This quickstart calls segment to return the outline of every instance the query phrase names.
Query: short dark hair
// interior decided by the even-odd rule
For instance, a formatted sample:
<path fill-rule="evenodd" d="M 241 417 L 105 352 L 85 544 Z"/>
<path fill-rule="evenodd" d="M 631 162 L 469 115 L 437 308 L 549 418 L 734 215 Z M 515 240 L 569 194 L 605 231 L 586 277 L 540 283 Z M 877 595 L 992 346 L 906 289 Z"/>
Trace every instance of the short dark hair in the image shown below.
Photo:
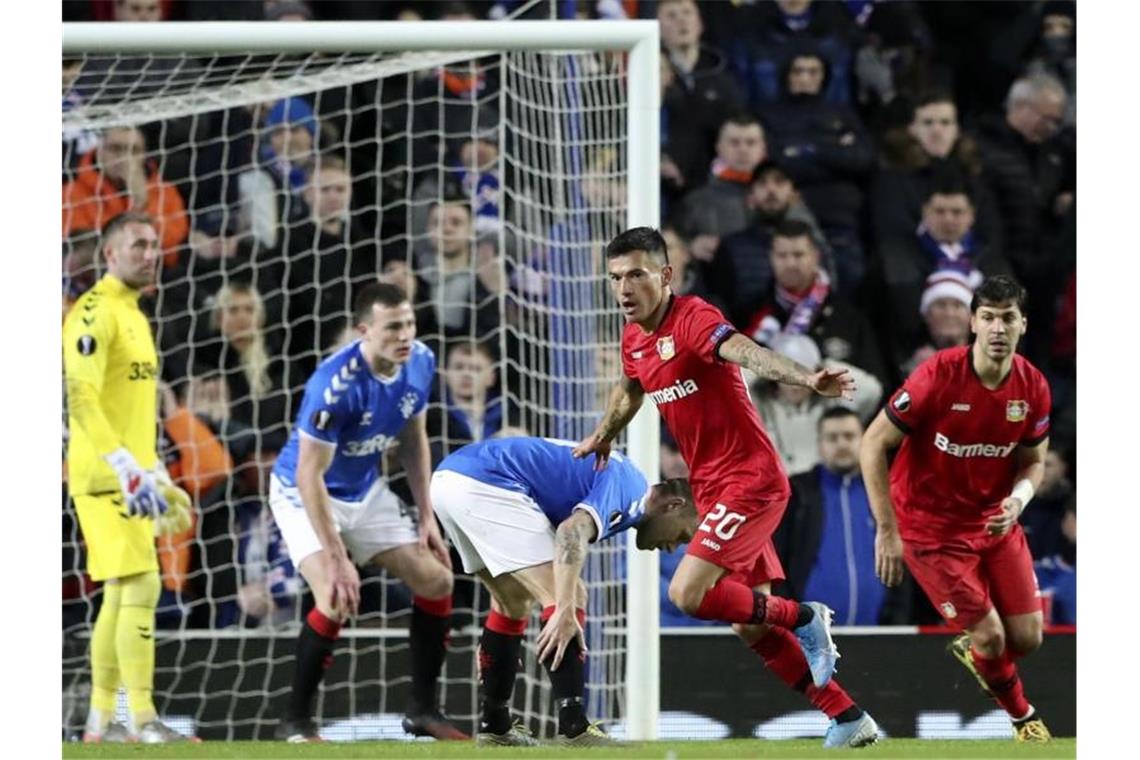
<path fill-rule="evenodd" d="M 933 89 L 924 92 L 919 95 L 914 102 L 912 109 L 912 118 L 918 109 L 926 107 L 930 105 L 946 103 L 956 106 L 956 102 L 952 94 L 948 90 Z"/>
<path fill-rule="evenodd" d="M 474 355 L 481 355 L 487 359 L 489 363 L 494 364 L 495 360 L 494 352 L 490 345 L 485 341 L 481 341 L 472 339 L 465 339 L 448 343 L 445 347 L 445 353 L 449 360 L 451 355 L 456 353 Z"/>
<path fill-rule="evenodd" d="M 815 241 L 812 227 L 805 222 L 793 219 L 786 219 L 777 225 L 772 235 L 773 238 L 777 237 L 790 238 L 807 237 L 815 247 Z"/>
<path fill-rule="evenodd" d="M 788 182 L 794 183 L 794 179 L 790 175 L 785 167 L 770 158 L 766 158 L 754 169 L 751 177 L 750 184 L 755 184 L 762 180 L 768 173 L 775 173 L 780 175 Z"/>
<path fill-rule="evenodd" d="M 738 112 L 726 118 L 719 126 L 717 132 L 718 139 L 725 126 L 729 124 L 740 127 L 747 127 L 755 125 L 760 127 L 762 134 L 764 130 L 762 122 L 756 115 L 749 112 Z"/>
<path fill-rule="evenodd" d="M 443 197 L 431 202 L 428 207 L 428 212 L 437 207 L 447 205 L 458 205 L 463 207 L 468 213 L 470 217 L 474 218 L 474 212 L 469 198 L 457 192 L 445 192 Z"/>
<path fill-rule="evenodd" d="M 929 202 L 934 195 L 963 195 L 973 207 L 974 203 L 972 190 L 968 181 L 960 170 L 948 168 L 940 170 L 935 174 L 922 196 L 923 205 Z"/>
<path fill-rule="evenodd" d="M 1027 298 L 1027 291 L 1010 275 L 996 275 L 988 278 L 974 291 L 970 307 L 971 313 L 975 314 L 980 306 L 998 306 L 1013 302 L 1022 314 L 1026 314 Z"/>
<path fill-rule="evenodd" d="M 669 262 L 666 241 L 657 229 L 646 226 L 630 228 L 619 234 L 606 246 L 606 258 L 610 259 L 642 250 L 661 259 L 667 266 Z"/>
<path fill-rule="evenodd" d="M 373 282 L 367 284 L 358 292 L 354 301 L 354 324 L 361 324 L 370 322 L 372 317 L 372 307 L 377 304 L 389 307 L 395 307 L 408 301 L 408 297 L 404 289 L 395 284 L 387 282 Z"/>
<path fill-rule="evenodd" d="M 691 505 L 695 508 L 694 498 L 689 480 L 684 478 L 674 478 L 663 481 L 658 485 L 662 490 L 663 495 L 667 497 L 679 497 L 685 500 L 687 505 Z"/>
<path fill-rule="evenodd" d="M 861 422 L 859 416 L 854 410 L 849 407 L 841 405 L 837 405 L 829 408 L 822 414 L 817 424 L 817 431 L 822 430 L 824 422 L 831 420 L 844 419 L 852 417 Z"/>

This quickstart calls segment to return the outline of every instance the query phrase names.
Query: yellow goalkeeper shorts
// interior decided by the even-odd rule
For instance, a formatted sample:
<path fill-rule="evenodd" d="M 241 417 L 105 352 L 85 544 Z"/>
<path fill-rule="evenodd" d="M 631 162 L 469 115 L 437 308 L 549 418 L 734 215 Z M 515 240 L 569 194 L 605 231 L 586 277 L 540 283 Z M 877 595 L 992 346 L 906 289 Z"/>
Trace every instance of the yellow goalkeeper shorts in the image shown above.
<path fill-rule="evenodd" d="M 96 581 L 125 577 L 149 571 L 157 571 L 159 567 L 155 547 L 154 524 L 151 518 L 133 517 L 128 516 L 125 502 L 121 494 L 100 494 L 96 495 L 77 495 L 73 497 L 83 537 L 86 545 L 87 571 L 91 578 Z"/>

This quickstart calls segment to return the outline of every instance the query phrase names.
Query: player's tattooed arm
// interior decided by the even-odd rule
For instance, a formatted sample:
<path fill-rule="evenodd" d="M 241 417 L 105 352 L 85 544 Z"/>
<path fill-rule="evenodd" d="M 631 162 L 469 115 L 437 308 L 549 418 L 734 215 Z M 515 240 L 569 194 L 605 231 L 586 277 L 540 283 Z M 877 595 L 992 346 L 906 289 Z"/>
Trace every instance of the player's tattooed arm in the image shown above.
<path fill-rule="evenodd" d="M 750 338 L 740 333 L 735 333 L 719 346 L 718 353 L 721 359 L 748 369 L 765 379 L 787 384 L 812 387 L 813 371 L 794 361 L 760 345 Z"/>
<path fill-rule="evenodd" d="M 555 610 L 542 629 L 536 643 L 539 661 L 551 660 L 550 669 L 558 668 L 570 642 L 576 639 L 583 654 L 587 651 L 583 630 L 577 619 L 577 608 L 585 609 L 586 602 L 580 578 L 589 543 L 598 534 L 596 525 L 590 513 L 583 509 L 578 509 L 559 525 L 556 534 L 553 568 L 554 574 Z"/>
<path fill-rule="evenodd" d="M 634 418 L 644 399 L 644 391 L 638 381 L 624 375 L 611 394 L 607 410 L 595 433 L 605 441 L 612 441 L 629 423 Z"/>

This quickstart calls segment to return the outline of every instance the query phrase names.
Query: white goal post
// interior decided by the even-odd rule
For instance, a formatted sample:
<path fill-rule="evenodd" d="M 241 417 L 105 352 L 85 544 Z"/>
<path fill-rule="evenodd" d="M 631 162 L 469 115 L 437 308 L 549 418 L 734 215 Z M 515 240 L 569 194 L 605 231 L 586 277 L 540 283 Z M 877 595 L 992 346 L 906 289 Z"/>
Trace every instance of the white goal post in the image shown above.
<path fill-rule="evenodd" d="M 172 54 L 278 54 L 328 52 L 460 51 L 465 53 L 511 51 L 626 51 L 625 67 L 627 106 L 627 227 L 659 224 L 659 35 L 656 21 L 476 21 L 472 22 L 317 22 L 282 24 L 237 22 L 167 23 L 65 23 L 62 48 L 65 55 Z M 637 740 L 656 739 L 659 708 L 659 563 L 657 553 L 637 551 L 634 540 L 627 541 L 627 593 L 625 738 Z M 628 453 L 652 483 L 657 481 L 659 470 L 659 419 L 653 406 L 647 403 L 629 428 Z"/>

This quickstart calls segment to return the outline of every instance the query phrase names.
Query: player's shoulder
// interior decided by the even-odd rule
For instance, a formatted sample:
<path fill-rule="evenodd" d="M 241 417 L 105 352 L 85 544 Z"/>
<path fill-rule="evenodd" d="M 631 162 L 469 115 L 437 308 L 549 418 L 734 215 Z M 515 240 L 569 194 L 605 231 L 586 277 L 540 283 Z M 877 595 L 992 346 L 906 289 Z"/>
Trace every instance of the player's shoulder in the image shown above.
<path fill-rule="evenodd" d="M 717 307 L 700 297 L 695 295 L 681 295 L 679 296 L 674 296 L 673 308 L 678 316 L 690 317 L 700 315 L 714 315 L 723 319 L 723 314 Z"/>
<path fill-rule="evenodd" d="M 307 386 L 310 391 L 322 394 L 327 405 L 334 405 L 349 387 L 361 377 L 366 375 L 366 365 L 359 351 L 359 341 L 354 341 L 330 355 L 320 363 L 307 382 Z"/>
<path fill-rule="evenodd" d="M 968 345 L 948 348 L 937 351 L 918 365 L 911 373 L 910 378 L 926 380 L 950 381 L 959 373 L 969 370 L 969 353 L 970 349 Z"/>
<path fill-rule="evenodd" d="M 112 328 L 117 318 L 116 300 L 107 296 L 101 280 L 79 296 L 68 313 L 64 321 L 65 332 L 102 330 L 104 331 Z"/>

